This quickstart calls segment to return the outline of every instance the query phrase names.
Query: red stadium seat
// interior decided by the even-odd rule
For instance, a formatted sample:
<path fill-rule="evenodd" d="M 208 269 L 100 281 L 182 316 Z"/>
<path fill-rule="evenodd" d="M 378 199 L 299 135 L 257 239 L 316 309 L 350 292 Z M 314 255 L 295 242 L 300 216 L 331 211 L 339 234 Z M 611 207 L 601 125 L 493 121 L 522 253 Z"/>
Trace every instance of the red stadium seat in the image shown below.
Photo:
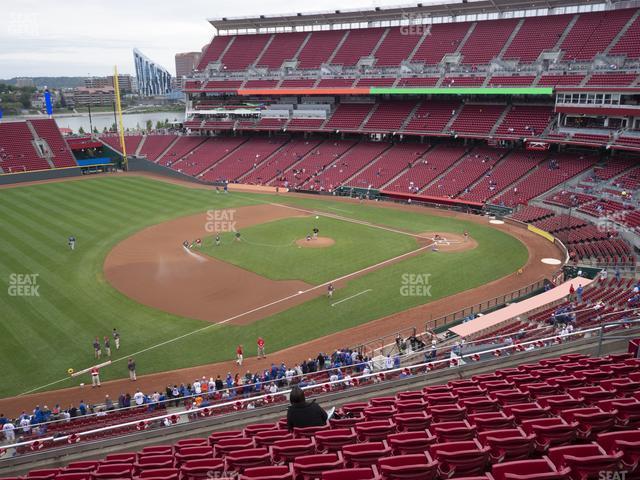
<path fill-rule="evenodd" d="M 315 454 L 316 448 L 315 440 L 312 438 L 310 439 L 302 439 L 280 440 L 273 443 L 270 448 L 272 461 L 275 463 L 285 463 L 294 461 L 299 456 Z"/>
<path fill-rule="evenodd" d="M 571 473 L 571 477 L 575 480 L 580 480 L 588 478 L 597 478 L 601 476 L 601 472 L 617 472 L 621 471 L 621 462 L 623 455 L 622 451 L 612 455 L 607 454 L 598 444 L 588 444 L 586 445 L 575 445 L 556 447 L 549 450 L 548 454 L 549 458 L 555 465 L 559 469 L 570 467 Z"/>
<path fill-rule="evenodd" d="M 91 472 L 95 470 L 98 466 L 100 462 L 98 461 L 79 461 L 77 462 L 72 462 L 67 465 L 64 470 L 65 473 L 74 473 Z"/>
<path fill-rule="evenodd" d="M 185 447 L 175 454 L 176 466 L 179 467 L 188 461 L 192 460 L 201 459 L 212 458 L 214 455 L 214 449 L 207 445 L 208 446 L 203 446 Z"/>
<path fill-rule="evenodd" d="M 602 433 L 597 436 L 596 441 L 603 449 L 607 454 L 612 455 L 622 452 L 623 454 L 621 461 L 625 470 L 636 473 L 639 469 L 640 461 L 640 430 L 630 430 L 628 431 L 618 431 Z"/>
<path fill-rule="evenodd" d="M 303 480 L 312 480 L 320 477 L 323 472 L 343 468 L 343 460 L 341 452 L 334 452 L 336 453 L 321 454 L 302 456 L 298 457 L 293 463 L 293 467 L 296 478 L 299 478 Z"/>
<path fill-rule="evenodd" d="M 440 476 L 444 478 L 477 475 L 482 474 L 487 466 L 489 461 L 489 447 L 484 447 L 476 440 L 471 441 L 453 442 L 435 444 L 430 446 L 429 451 L 434 460 L 439 461 L 438 471 Z"/>
<path fill-rule="evenodd" d="M 229 430 L 227 431 L 214 432 L 208 437 L 209 445 L 214 446 L 219 440 L 229 438 L 238 438 L 243 436 L 243 430 Z"/>
<path fill-rule="evenodd" d="M 126 464 L 110 463 L 108 464 L 103 464 L 98 467 L 96 471 L 93 472 L 94 479 L 101 480 L 106 480 L 128 478 L 132 476 L 134 468 L 132 464 Z"/>
<path fill-rule="evenodd" d="M 431 424 L 433 417 L 427 414 L 423 411 L 421 412 L 397 413 L 393 418 L 394 423 L 396 423 L 398 431 L 419 431 L 428 428 Z"/>
<path fill-rule="evenodd" d="M 270 465 L 270 454 L 267 448 L 262 447 L 260 448 L 251 448 L 238 450 L 228 453 L 225 457 L 225 466 L 227 471 L 233 471 L 241 473 L 247 468 L 267 466 Z"/>
<path fill-rule="evenodd" d="M 375 465 L 367 468 L 362 468 L 342 469 L 327 471 L 322 473 L 321 480 L 378 480 L 380 479 Z"/>
<path fill-rule="evenodd" d="M 432 415 L 435 423 L 443 422 L 448 421 L 453 421 L 462 420 L 466 419 L 467 414 L 467 410 L 463 407 L 456 405 L 448 405 L 429 407 L 427 411 L 430 415 Z"/>
<path fill-rule="evenodd" d="M 481 444 L 490 448 L 490 455 L 492 463 L 500 463 L 504 461 L 524 460 L 529 458 L 535 453 L 535 435 L 531 434 L 527 435 L 521 428 L 510 428 L 512 429 L 493 430 L 480 432 L 478 438 Z"/>
<path fill-rule="evenodd" d="M 142 471 L 150 469 L 158 469 L 173 468 L 174 464 L 174 459 L 173 455 L 144 455 L 139 458 L 137 462 L 134 463 L 134 468 L 135 472 L 139 475 Z"/>
<path fill-rule="evenodd" d="M 425 452 L 431 444 L 436 443 L 436 437 L 431 435 L 428 431 L 425 430 L 421 431 L 411 431 L 387 435 L 387 440 L 395 455 L 401 455 Z"/>
<path fill-rule="evenodd" d="M 387 480 L 435 480 L 437 475 L 437 469 L 438 463 L 432 460 L 427 452 L 422 454 L 402 455 L 393 456 L 379 459 L 378 466 L 382 479 Z"/>
<path fill-rule="evenodd" d="M 384 440 L 380 442 L 366 442 L 348 445 L 343 446 L 342 450 L 345 466 L 351 468 L 355 468 L 364 467 L 377 464 L 378 459 L 391 455 L 392 450 Z"/>
<path fill-rule="evenodd" d="M 606 412 L 596 407 L 588 407 L 582 408 L 563 410 L 559 416 L 569 423 L 574 422 L 578 422 L 577 431 L 577 435 L 579 439 L 591 439 L 597 434 L 612 429 L 616 422 L 616 418 L 614 412 Z"/>
<path fill-rule="evenodd" d="M 221 475 L 224 471 L 224 460 L 217 458 L 208 458 L 202 459 L 190 460 L 180 466 L 181 478 L 184 480 L 196 480 L 209 479 L 211 474 Z"/>
<path fill-rule="evenodd" d="M 491 472 L 492 478 L 496 480 L 570 480 L 570 469 L 566 468 L 559 470 L 546 458 L 535 460 L 525 460 L 502 463 L 493 465 Z"/>
<path fill-rule="evenodd" d="M 387 420 L 379 420 L 363 422 L 355 426 L 355 431 L 359 441 L 374 441 L 387 439 L 387 435 L 396 432 L 396 426 L 391 419 Z"/>
<path fill-rule="evenodd" d="M 515 416 L 508 416 L 503 412 L 491 412 L 489 413 L 478 413 L 469 415 L 469 423 L 477 428 L 477 431 L 507 429 L 515 427 Z"/>
<path fill-rule="evenodd" d="M 158 480 L 179 480 L 179 470 L 174 468 L 161 468 L 157 469 L 150 469 L 142 471 L 139 476 L 133 478 L 135 479 Z"/>
<path fill-rule="evenodd" d="M 254 467 L 245 469 L 244 473 L 240 476 L 240 480 L 293 480 L 294 478 L 293 470 L 291 466 L 267 466 L 263 467 Z"/>
<path fill-rule="evenodd" d="M 281 440 L 293 440 L 293 433 L 289 433 L 288 430 L 272 429 L 274 430 L 265 430 L 257 432 L 253 437 L 254 441 L 256 447 L 267 447 L 271 445 L 275 442 Z"/>
<path fill-rule="evenodd" d="M 316 433 L 314 437 L 319 452 L 335 452 L 340 450 L 345 445 L 351 444 L 357 442 L 357 436 L 354 430 L 344 428 L 342 429 L 337 429 L 327 430 Z"/>
<path fill-rule="evenodd" d="M 528 434 L 534 434 L 536 437 L 536 450 L 540 452 L 545 452 L 552 447 L 566 445 L 571 443 L 576 439 L 578 422 L 568 423 L 561 419 L 555 418 L 547 418 L 526 420 L 522 422 L 522 429 Z"/>
<path fill-rule="evenodd" d="M 459 421 L 435 423 L 430 427 L 429 431 L 435 435 L 439 443 L 456 441 L 471 440 L 476 437 L 476 427 L 469 424 L 466 420 Z"/>
<path fill-rule="evenodd" d="M 229 438 L 224 438 L 217 441 L 213 448 L 213 456 L 218 457 L 223 457 L 228 454 L 234 451 L 250 448 L 254 447 L 254 442 L 252 438 L 238 437 L 233 437 Z"/>

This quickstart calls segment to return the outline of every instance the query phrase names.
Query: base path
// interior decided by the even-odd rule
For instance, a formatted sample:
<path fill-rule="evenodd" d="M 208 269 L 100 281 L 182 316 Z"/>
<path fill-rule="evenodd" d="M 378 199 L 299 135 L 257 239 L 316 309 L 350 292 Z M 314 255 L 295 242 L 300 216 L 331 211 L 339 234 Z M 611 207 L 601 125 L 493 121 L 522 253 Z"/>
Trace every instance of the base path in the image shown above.
<path fill-rule="evenodd" d="M 101 389 L 92 389 L 75 387 L 0 400 L 0 411 L 12 417 L 25 409 L 31 409 L 34 405 L 77 404 L 81 398 L 90 403 L 102 403 L 106 393 L 115 399 L 122 392 L 133 392 L 137 389 L 147 392 L 164 389 L 169 384 L 193 382 L 196 378 L 224 375 L 228 372 L 262 371 L 272 363 L 284 362 L 292 365 L 310 357 L 314 357 L 320 352 L 328 353 L 338 348 L 356 345 L 414 326 L 421 330 L 429 319 L 436 318 L 511 291 L 522 288 L 551 275 L 557 271 L 557 266 L 542 264 L 541 258 L 561 258 L 560 250 L 549 241 L 529 231 L 507 223 L 500 225 L 490 225 L 486 217 L 449 212 L 417 206 L 368 202 L 381 208 L 409 210 L 424 214 L 455 218 L 489 226 L 514 236 L 524 243 L 529 252 L 529 259 L 521 274 L 512 274 L 472 290 L 459 293 L 424 305 L 276 352 L 270 352 L 267 344 L 267 359 L 246 358 L 241 369 L 232 360 L 224 362 L 141 376 L 135 383 L 125 379 L 104 382 Z M 297 214 L 295 210 L 262 205 L 254 207 L 255 223 L 265 222 L 269 219 L 283 218 Z M 167 241 L 181 259 L 186 254 L 180 243 L 187 238 L 193 239 L 206 236 L 202 232 L 191 238 L 180 233 L 164 240 L 157 237 L 154 241 Z M 136 245 L 140 252 L 148 249 L 146 244 Z M 343 202 L 357 202 L 359 200 L 331 198 Z M 113 263 L 113 275 L 117 275 L 118 263 Z M 157 273 L 152 266 L 143 264 L 142 267 Z M 247 346 L 246 355 L 255 355 L 253 351 Z M 204 228 L 203 213 L 200 217 L 200 228 Z M 473 248 L 472 237 L 469 245 L 463 248 Z M 444 237 L 448 237 L 447 232 L 437 232 Z M 184 182 L 178 182 L 186 186 L 194 186 Z M 283 284 L 269 280 L 271 284 Z"/>

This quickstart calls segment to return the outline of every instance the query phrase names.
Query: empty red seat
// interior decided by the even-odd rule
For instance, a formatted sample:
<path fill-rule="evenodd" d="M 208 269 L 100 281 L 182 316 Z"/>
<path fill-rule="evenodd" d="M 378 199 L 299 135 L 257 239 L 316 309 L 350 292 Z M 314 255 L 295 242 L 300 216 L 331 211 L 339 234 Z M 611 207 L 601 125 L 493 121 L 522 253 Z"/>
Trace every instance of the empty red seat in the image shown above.
<path fill-rule="evenodd" d="M 559 471 L 548 458 L 533 460 L 524 460 L 502 463 L 493 465 L 491 473 L 492 477 L 496 480 L 570 480 L 570 468 L 565 468 Z"/>
<path fill-rule="evenodd" d="M 596 441 L 608 455 L 614 455 L 621 451 L 623 454 L 621 460 L 624 470 L 635 473 L 639 471 L 640 457 L 640 430 L 631 430 L 627 431 L 618 431 L 602 433 L 596 436 Z"/>
<path fill-rule="evenodd" d="M 135 453 L 118 453 L 114 454 L 108 454 L 105 458 L 100 464 L 113 463 L 131 463 L 135 462 L 137 457 Z"/>
<path fill-rule="evenodd" d="M 437 438 L 425 430 L 422 431 L 411 431 L 387 435 L 387 440 L 395 455 L 401 455 L 417 453 L 421 453 L 427 450 L 429 446 L 436 443 Z"/>
<path fill-rule="evenodd" d="M 380 478 L 375 465 L 367 468 L 340 469 L 336 470 L 328 471 L 322 473 L 322 480 L 377 480 Z"/>
<path fill-rule="evenodd" d="M 521 403 L 526 403 L 532 401 L 529 393 L 514 389 L 505 390 L 495 390 L 489 392 L 489 396 L 495 399 L 502 405 L 514 404 Z"/>
<path fill-rule="evenodd" d="M 507 405 L 503 407 L 503 412 L 507 415 L 514 416 L 517 422 L 521 423 L 526 420 L 543 418 L 547 418 L 549 415 L 550 408 L 541 406 L 535 402 L 526 403 Z"/>
<path fill-rule="evenodd" d="M 180 452 L 175 453 L 176 466 L 179 467 L 186 462 L 192 460 L 210 458 L 214 457 L 214 451 L 212 447 L 205 445 L 205 446 L 183 447 Z"/>
<path fill-rule="evenodd" d="M 521 428 L 511 428 L 507 429 L 486 431 L 478 433 L 478 438 L 481 444 L 490 448 L 490 457 L 493 463 L 499 463 L 505 461 L 523 460 L 531 457 L 535 451 L 535 435 L 531 434 L 527 435 Z"/>
<path fill-rule="evenodd" d="M 561 395 L 554 395 L 538 397 L 537 401 L 541 406 L 550 408 L 550 412 L 557 415 L 560 411 L 573 408 L 579 408 L 584 406 L 584 398 L 575 398 L 567 394 L 563 394 Z"/>
<path fill-rule="evenodd" d="M 372 398 L 369 402 L 371 407 L 391 407 L 395 406 L 396 398 L 391 396 L 387 396 L 385 397 L 376 397 Z"/>
<path fill-rule="evenodd" d="M 160 480 L 178 480 L 180 473 L 178 469 L 174 468 L 161 468 L 157 469 L 148 469 L 143 471 L 136 477 L 133 479 Z"/>
<path fill-rule="evenodd" d="M 126 463 L 122 464 L 114 463 L 107 464 L 101 464 L 93 474 L 94 479 L 104 480 L 115 479 L 130 478 L 133 473 L 133 465 Z"/>
<path fill-rule="evenodd" d="M 248 448 L 252 448 L 254 445 L 253 439 L 249 438 L 241 437 L 233 437 L 229 438 L 225 438 L 221 439 L 214 445 L 213 450 L 213 456 L 218 457 L 223 457 L 229 453 L 234 451 Z"/>
<path fill-rule="evenodd" d="M 477 475 L 482 474 L 485 470 L 489 461 L 489 447 L 483 447 L 476 439 L 469 441 L 440 443 L 429 446 L 429 451 L 434 460 L 439 461 L 438 471 L 440 476 L 444 478 Z"/>
<path fill-rule="evenodd" d="M 434 422 L 438 423 L 440 422 L 449 421 L 464 420 L 467 415 L 467 410 L 463 407 L 459 406 L 457 405 L 446 405 L 431 407 L 428 408 L 428 413 L 433 416 Z"/>
<path fill-rule="evenodd" d="M 243 432 L 246 437 L 253 437 L 257 433 L 261 431 L 277 429 L 278 425 L 274 423 L 265 423 L 261 424 L 253 424 L 249 425 L 244 428 Z"/>
<path fill-rule="evenodd" d="M 567 390 L 567 393 L 576 398 L 584 398 L 585 403 L 588 405 L 593 405 L 598 401 L 607 399 L 611 398 L 615 398 L 615 393 L 610 391 L 606 390 L 599 386 L 594 386 L 590 387 L 585 387 L 571 388 Z"/>
<path fill-rule="evenodd" d="M 95 470 L 98 466 L 100 462 L 96 461 L 79 461 L 77 462 L 72 462 L 67 465 L 64 470 L 65 473 L 72 473 L 91 472 Z"/>
<path fill-rule="evenodd" d="M 303 480 L 310 480 L 315 479 L 321 476 L 323 472 L 338 469 L 343 467 L 343 460 L 341 452 L 333 452 L 335 453 L 308 455 L 298 457 L 293 463 L 293 467 L 296 478 L 299 478 Z"/>
<path fill-rule="evenodd" d="M 158 445 L 152 446 L 144 447 L 138 456 L 155 455 L 172 455 L 174 451 L 173 446 L 169 445 Z"/>
<path fill-rule="evenodd" d="M 91 472 L 76 472 L 72 473 L 64 473 L 58 474 L 55 478 L 55 480 L 93 480 L 93 476 Z"/>
<path fill-rule="evenodd" d="M 540 452 L 545 452 L 552 447 L 566 445 L 571 443 L 576 439 L 578 426 L 577 422 L 567 423 L 562 418 L 546 418 L 526 420 L 522 422 L 522 427 L 526 434 L 534 434 L 536 437 L 536 449 Z"/>
<path fill-rule="evenodd" d="M 48 469 L 42 469 L 30 470 L 27 474 L 25 478 L 30 479 L 46 480 L 50 480 L 54 479 L 57 475 L 61 473 L 61 470 L 58 468 L 50 468 Z"/>
<path fill-rule="evenodd" d="M 375 420 L 384 420 L 392 418 L 398 411 L 392 406 L 376 406 L 366 408 L 363 412 L 366 421 Z"/>
<path fill-rule="evenodd" d="M 346 404 L 341 407 L 341 411 L 346 414 L 358 415 L 362 413 L 365 409 L 369 407 L 369 404 L 366 402 L 356 402 L 352 403 Z"/>
<path fill-rule="evenodd" d="M 358 423 L 364 420 L 364 416 L 351 416 L 340 418 L 335 418 L 335 416 L 329 419 L 329 425 L 333 428 L 350 428 L 354 426 Z"/>
<path fill-rule="evenodd" d="M 215 458 L 202 459 L 190 460 L 181 465 L 180 469 L 182 480 L 198 480 L 211 478 L 210 475 L 220 475 L 224 470 L 224 463 L 223 459 Z"/>
<path fill-rule="evenodd" d="M 273 429 L 271 430 L 265 430 L 257 432 L 254 436 L 253 439 L 256 447 L 267 447 L 271 445 L 275 442 L 281 440 L 290 440 L 294 438 L 292 433 L 290 433 L 286 430 Z"/>
<path fill-rule="evenodd" d="M 585 380 L 577 377 L 573 375 L 565 375 L 547 379 L 548 384 L 556 385 L 563 389 L 579 387 L 585 386 Z"/>
<path fill-rule="evenodd" d="M 424 412 L 426 408 L 427 402 L 422 398 L 418 399 L 407 399 L 397 400 L 395 404 L 398 413 L 419 412 Z"/>
<path fill-rule="evenodd" d="M 606 453 L 600 446 L 594 443 L 585 445 L 573 445 L 551 448 L 548 453 L 548 456 L 558 469 L 570 468 L 571 472 L 571 477 L 576 480 L 591 478 L 602 478 L 602 472 L 620 472 L 622 468 L 621 462 L 623 453 L 619 452 L 611 455 Z"/>
<path fill-rule="evenodd" d="M 227 438 L 238 438 L 243 436 L 243 430 L 229 430 L 227 431 L 214 432 L 208 437 L 209 445 L 214 446 L 219 440 Z"/>
<path fill-rule="evenodd" d="M 381 458 L 378 462 L 378 466 L 382 479 L 387 480 L 435 480 L 437 473 L 437 469 L 438 463 L 432 460 L 428 453 L 421 453 L 423 454 L 399 455 L 391 457 Z"/>
<path fill-rule="evenodd" d="M 174 447 L 176 452 L 179 452 L 181 449 L 191 447 L 200 446 L 204 446 L 208 445 L 208 439 L 204 438 L 191 438 L 189 439 L 185 439 L 177 441 Z"/>
<path fill-rule="evenodd" d="M 606 412 L 596 407 L 581 408 L 564 410 L 560 412 L 560 416 L 569 423 L 573 422 L 577 422 L 577 436 L 581 439 L 590 439 L 598 433 L 612 429 L 616 421 L 614 412 Z"/>
<path fill-rule="evenodd" d="M 477 427 L 477 431 L 506 429 L 515 427 L 515 416 L 508 416 L 503 412 L 490 412 L 488 413 L 480 413 L 469 415 L 469 423 Z"/>
<path fill-rule="evenodd" d="M 448 392 L 426 393 L 425 395 L 425 399 L 427 402 L 429 407 L 444 405 L 456 404 L 458 400 L 457 396 L 452 394 L 451 392 L 447 391 Z"/>
<path fill-rule="evenodd" d="M 495 380 L 482 380 L 478 383 L 485 389 L 490 393 L 493 392 L 506 390 L 510 390 L 514 389 L 514 384 L 505 379 L 501 379 L 497 376 Z"/>
<path fill-rule="evenodd" d="M 343 446 L 357 442 L 357 436 L 354 430 L 350 428 L 344 428 L 342 429 L 338 429 L 326 430 L 316 433 L 314 437 L 316 442 L 318 451 L 321 452 L 334 452 L 342 449 Z"/>
<path fill-rule="evenodd" d="M 432 421 L 433 417 L 422 410 L 422 412 L 399 413 L 393 416 L 393 421 L 396 423 L 398 431 L 416 431 L 423 430 L 429 427 Z"/>
<path fill-rule="evenodd" d="M 289 466 L 267 466 L 263 467 L 254 467 L 245 469 L 244 473 L 240 476 L 240 480 L 293 480 L 294 476 L 292 468 Z"/>
<path fill-rule="evenodd" d="M 248 468 L 264 466 L 270 465 L 270 454 L 267 448 L 262 447 L 258 448 L 253 448 L 238 450 L 228 453 L 225 457 L 225 466 L 227 471 L 233 471 L 241 473 Z"/>
<path fill-rule="evenodd" d="M 447 422 L 435 423 L 430 427 L 429 431 L 435 435 L 440 443 L 455 441 L 471 440 L 476 437 L 476 427 L 469 424 L 465 419 L 461 421 Z"/>
<path fill-rule="evenodd" d="M 364 467 L 376 464 L 379 459 L 391 455 L 392 451 L 385 441 L 379 442 L 365 442 L 349 445 L 345 445 L 342 449 L 342 453 L 346 467 L 353 468 Z"/>
<path fill-rule="evenodd" d="M 294 437 L 299 438 L 310 438 L 314 437 L 316 433 L 327 430 L 329 426 L 315 426 L 311 427 L 294 427 L 293 430 Z"/>
<path fill-rule="evenodd" d="M 562 388 L 549 382 L 531 382 L 529 383 L 523 383 L 518 385 L 519 390 L 526 392 L 528 392 L 531 397 L 535 399 L 541 396 L 558 394 L 563 393 Z"/>
<path fill-rule="evenodd" d="M 500 410 L 500 408 L 498 400 L 485 395 L 480 397 L 461 398 L 458 403 L 460 405 L 467 409 L 467 414 L 480 413 L 495 412 Z"/>
<path fill-rule="evenodd" d="M 423 400 L 423 393 L 418 391 L 408 391 L 406 392 L 398 392 L 396 395 L 397 400 Z"/>
<path fill-rule="evenodd" d="M 396 426 L 391 419 L 387 420 L 379 420 L 363 422 L 356 425 L 355 430 L 359 441 L 374 441 L 386 439 L 389 434 L 396 432 Z"/>
<path fill-rule="evenodd" d="M 281 440 L 273 443 L 270 448 L 271 455 L 273 463 L 283 463 L 290 462 L 303 455 L 310 455 L 316 452 L 316 446 L 314 438 L 306 439 L 301 439 Z"/>
<path fill-rule="evenodd" d="M 138 460 L 138 461 L 134 463 L 134 467 L 136 474 L 148 469 L 158 469 L 173 468 L 174 464 L 174 459 L 173 455 L 141 455 Z"/>

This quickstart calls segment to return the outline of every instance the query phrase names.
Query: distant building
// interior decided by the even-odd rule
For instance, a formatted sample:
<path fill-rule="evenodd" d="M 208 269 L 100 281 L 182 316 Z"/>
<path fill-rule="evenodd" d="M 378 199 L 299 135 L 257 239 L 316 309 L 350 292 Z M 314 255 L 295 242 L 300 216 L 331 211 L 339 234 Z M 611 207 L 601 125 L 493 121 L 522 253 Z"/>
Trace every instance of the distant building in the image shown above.
<path fill-rule="evenodd" d="M 152 61 L 138 50 L 134 48 L 134 61 L 136 72 L 138 92 L 142 97 L 151 96 L 161 96 L 171 94 L 171 75 L 166 69 Z"/>
<path fill-rule="evenodd" d="M 35 84 L 32 78 L 17 78 L 16 81 L 16 86 L 21 88 L 22 87 L 35 87 Z"/>
<path fill-rule="evenodd" d="M 84 80 L 85 87 L 88 88 L 101 89 L 110 87 L 114 88 L 114 76 L 107 76 L 105 77 L 91 77 Z M 119 85 L 121 94 L 129 94 L 135 92 L 135 78 L 128 74 L 120 74 L 118 77 Z"/>
<path fill-rule="evenodd" d="M 201 52 L 186 52 L 184 53 L 177 53 L 175 56 L 176 78 L 180 79 L 186 77 L 191 76 L 192 72 L 196 69 L 201 57 Z"/>
<path fill-rule="evenodd" d="M 76 106 L 85 106 L 89 105 L 94 106 L 109 106 L 113 105 L 115 98 L 115 91 L 113 87 L 94 88 L 78 87 L 73 90 L 73 101 Z"/>

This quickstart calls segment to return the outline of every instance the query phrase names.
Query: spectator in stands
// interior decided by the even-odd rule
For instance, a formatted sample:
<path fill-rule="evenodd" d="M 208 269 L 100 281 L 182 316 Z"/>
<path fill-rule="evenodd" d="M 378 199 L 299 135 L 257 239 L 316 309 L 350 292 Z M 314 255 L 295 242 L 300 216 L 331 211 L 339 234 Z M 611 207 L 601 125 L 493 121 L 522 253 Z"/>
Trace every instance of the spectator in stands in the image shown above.
<path fill-rule="evenodd" d="M 291 430 L 296 427 L 300 428 L 318 426 L 322 426 L 326 424 L 328 417 L 327 412 L 314 401 L 307 402 L 303 391 L 298 386 L 294 386 L 291 390 L 290 395 L 290 400 L 291 404 L 288 409 L 287 414 L 287 421 L 288 429 Z"/>
<path fill-rule="evenodd" d="M 582 303 L 583 293 L 583 287 L 580 283 L 578 287 L 576 290 L 577 299 L 578 303 Z"/>

